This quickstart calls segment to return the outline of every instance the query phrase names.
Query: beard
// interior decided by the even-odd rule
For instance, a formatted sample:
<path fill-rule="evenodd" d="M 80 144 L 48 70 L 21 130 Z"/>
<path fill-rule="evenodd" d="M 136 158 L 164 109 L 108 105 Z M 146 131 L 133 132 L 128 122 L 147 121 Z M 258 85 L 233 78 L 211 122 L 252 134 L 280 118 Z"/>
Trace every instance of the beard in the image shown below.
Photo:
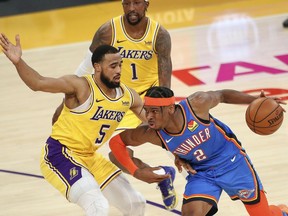
<path fill-rule="evenodd" d="M 131 25 L 136 25 L 140 23 L 143 17 L 144 16 L 140 16 L 139 14 L 137 14 L 138 18 L 136 21 L 131 21 L 130 18 L 130 14 L 132 13 L 129 13 L 125 15 L 127 22 Z"/>
<path fill-rule="evenodd" d="M 101 81 L 109 88 L 112 89 L 116 88 L 120 86 L 120 82 L 116 82 L 110 81 L 108 77 L 103 74 L 103 71 L 100 76 Z"/>

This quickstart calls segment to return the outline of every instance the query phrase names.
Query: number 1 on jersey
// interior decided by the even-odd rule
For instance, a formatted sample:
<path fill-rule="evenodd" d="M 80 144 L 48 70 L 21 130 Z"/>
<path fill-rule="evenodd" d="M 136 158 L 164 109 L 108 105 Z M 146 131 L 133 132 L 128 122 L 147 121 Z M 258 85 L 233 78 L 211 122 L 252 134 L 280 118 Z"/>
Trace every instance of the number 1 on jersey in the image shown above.
<path fill-rule="evenodd" d="M 132 80 L 137 80 L 138 79 L 136 69 L 136 65 L 137 64 L 133 63 L 129 66 L 131 66 L 132 74 Z"/>

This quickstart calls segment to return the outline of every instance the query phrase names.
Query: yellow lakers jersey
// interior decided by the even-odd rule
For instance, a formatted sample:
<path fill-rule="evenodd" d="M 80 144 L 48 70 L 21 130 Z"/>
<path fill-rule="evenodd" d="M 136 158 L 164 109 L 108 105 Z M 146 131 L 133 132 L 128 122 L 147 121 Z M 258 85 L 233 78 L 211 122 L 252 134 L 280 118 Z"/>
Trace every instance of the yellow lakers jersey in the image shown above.
<path fill-rule="evenodd" d="M 51 137 L 58 141 L 74 152 L 78 152 L 82 154 L 93 154 L 95 150 L 96 150 L 109 139 L 119 124 L 125 114 L 129 109 L 133 103 L 134 98 L 132 92 L 123 84 L 120 85 L 120 89 L 122 93 L 118 98 L 110 98 L 98 87 L 93 78 L 94 75 L 86 75 L 85 77 L 90 85 L 91 91 L 90 102 L 85 110 L 79 111 L 72 110 L 64 105 L 64 107 L 58 119 L 53 125 Z"/>
<path fill-rule="evenodd" d="M 148 18 L 148 24 L 146 28 L 146 31 L 142 38 L 138 39 L 134 39 L 129 36 L 125 29 L 124 24 L 124 19 L 122 15 L 111 20 L 112 32 L 112 46 L 118 48 L 123 60 L 121 78 L 121 82 L 129 87 L 134 89 L 138 94 L 142 95 L 146 92 L 148 88 L 155 85 L 159 85 L 158 76 L 158 68 L 157 55 L 155 47 L 156 39 L 158 33 L 159 27 L 160 27 L 158 23 Z"/>

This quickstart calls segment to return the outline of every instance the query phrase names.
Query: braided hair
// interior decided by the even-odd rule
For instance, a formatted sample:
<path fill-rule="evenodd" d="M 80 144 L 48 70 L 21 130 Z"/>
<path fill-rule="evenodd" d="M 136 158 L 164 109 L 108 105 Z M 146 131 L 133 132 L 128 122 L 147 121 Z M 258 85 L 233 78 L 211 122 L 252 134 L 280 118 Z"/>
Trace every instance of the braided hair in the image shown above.
<path fill-rule="evenodd" d="M 174 92 L 170 89 L 166 87 L 154 86 L 150 88 L 147 91 L 145 96 L 148 96 L 154 98 L 169 98 L 174 96 Z"/>
<path fill-rule="evenodd" d="M 145 103 L 143 104 L 146 104 L 146 97 L 153 98 L 161 98 L 165 99 L 165 98 L 169 99 L 170 98 L 174 98 L 174 92 L 170 89 L 166 87 L 154 86 L 155 87 L 150 87 L 147 91 L 145 95 Z M 161 111 L 163 111 L 163 106 L 159 104 Z"/>

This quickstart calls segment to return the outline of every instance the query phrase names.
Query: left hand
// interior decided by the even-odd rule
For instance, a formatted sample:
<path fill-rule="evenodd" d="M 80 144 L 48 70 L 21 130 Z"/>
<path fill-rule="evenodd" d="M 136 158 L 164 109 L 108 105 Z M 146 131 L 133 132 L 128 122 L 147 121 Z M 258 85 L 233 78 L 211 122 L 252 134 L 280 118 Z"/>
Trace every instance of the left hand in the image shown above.
<path fill-rule="evenodd" d="M 6 36 L 2 32 L 0 35 L 0 44 L 2 48 L 3 52 L 7 57 L 13 64 L 17 64 L 20 60 L 22 55 L 22 51 L 20 43 L 20 39 L 19 35 L 15 35 L 16 45 L 13 45 Z"/>

